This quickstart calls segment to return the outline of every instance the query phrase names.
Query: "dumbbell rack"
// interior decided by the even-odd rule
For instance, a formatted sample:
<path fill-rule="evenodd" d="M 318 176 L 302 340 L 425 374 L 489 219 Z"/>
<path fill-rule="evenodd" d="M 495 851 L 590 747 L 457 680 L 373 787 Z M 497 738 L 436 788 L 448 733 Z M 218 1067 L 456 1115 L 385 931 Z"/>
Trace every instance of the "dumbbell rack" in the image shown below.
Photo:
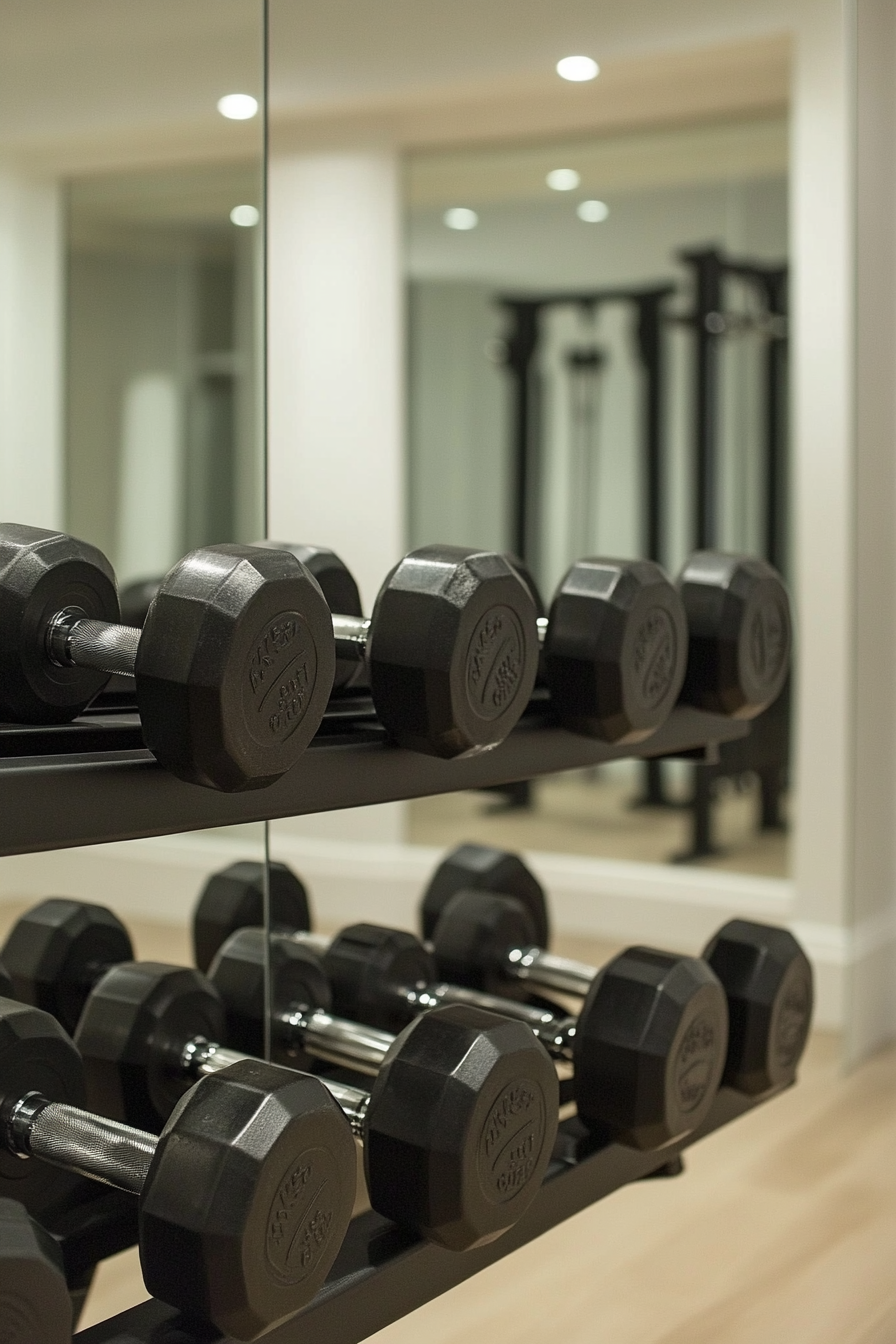
<path fill-rule="evenodd" d="M 353 696 L 334 703 L 300 764 L 270 789 L 227 795 L 185 784 L 164 772 L 143 745 L 135 713 L 102 708 L 68 725 L 50 728 L 0 725 L 0 854 L 15 854 L 202 829 L 504 784 L 628 757 L 714 760 L 720 743 L 746 736 L 749 725 L 685 707 L 676 708 L 665 724 L 637 748 L 617 747 L 566 733 L 553 722 L 547 701 L 536 696 L 520 724 L 500 747 L 470 759 L 445 761 L 401 750 L 385 738 L 368 699 Z M 624 1185 L 647 1177 L 675 1174 L 682 1149 L 775 1095 L 774 1091 L 752 1099 L 723 1088 L 702 1128 L 661 1153 L 643 1153 L 589 1136 L 574 1116 L 563 1121 L 541 1192 L 523 1219 L 499 1240 L 465 1254 L 450 1253 L 403 1232 L 372 1211 L 357 1215 L 323 1290 L 305 1310 L 265 1338 L 275 1344 L 355 1344 Z M 97 1197 L 73 1210 L 52 1229 L 64 1252 L 71 1282 L 92 1262 L 135 1244 L 135 1200 L 117 1192 L 97 1190 Z M 78 1344 L 222 1344 L 224 1337 L 208 1324 L 191 1322 L 154 1299 L 77 1334 Z"/>

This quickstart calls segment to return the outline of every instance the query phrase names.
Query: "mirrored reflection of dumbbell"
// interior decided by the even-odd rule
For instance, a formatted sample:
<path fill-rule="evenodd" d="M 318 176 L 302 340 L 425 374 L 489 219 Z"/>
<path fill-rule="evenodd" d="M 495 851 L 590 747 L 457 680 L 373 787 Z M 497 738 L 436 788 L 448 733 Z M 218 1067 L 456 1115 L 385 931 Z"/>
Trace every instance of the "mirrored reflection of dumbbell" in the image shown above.
<path fill-rule="evenodd" d="M 413 934 L 370 925 L 354 925 L 328 941 L 316 935 L 274 935 L 269 942 L 273 983 L 291 995 L 311 944 L 331 987 L 335 1011 L 386 1030 L 401 1030 L 406 1023 L 445 1004 L 464 1004 L 489 1012 L 504 1012 L 527 1024 L 553 1058 L 574 1065 L 572 1088 L 580 1119 L 595 1133 L 641 1149 L 655 1149 L 696 1129 L 706 1117 L 718 1089 L 727 1051 L 727 1009 L 724 993 L 715 975 L 703 961 L 640 948 L 629 949 L 603 970 L 604 989 L 590 996 L 578 1018 L 501 998 L 487 992 L 438 981 L 433 959 Z M 228 1036 L 262 1036 L 264 930 L 242 929 L 225 942 L 210 972 L 228 1008 Z M 523 910 L 512 898 L 484 896 L 521 915 L 526 933 L 531 927 Z"/>
<path fill-rule="evenodd" d="M 687 624 L 681 598 L 663 570 L 651 561 L 585 557 L 573 563 L 556 590 L 547 615 L 538 619 L 542 675 L 550 693 L 551 707 L 563 728 L 611 743 L 640 743 L 667 719 L 677 699 L 684 676 L 687 657 Z"/>
<path fill-rule="evenodd" d="M 6 1344 L 71 1344 L 73 1314 L 61 1253 L 56 1243 L 28 1214 L 22 1204 L 11 1198 L 0 1198 L 0 1339 Z"/>
<path fill-rule="evenodd" d="M 787 930 L 736 919 L 723 926 L 704 950 L 703 959 L 720 982 L 728 1002 L 729 1036 L 722 1082 L 745 1093 L 756 1094 L 793 1081 L 808 1036 L 813 1002 L 812 971 L 798 941 Z M 531 940 L 532 924 L 526 911 L 513 899 L 476 892 L 460 891 L 446 904 L 433 935 L 432 948 L 440 975 L 447 980 L 493 993 L 522 997 L 528 987 L 585 998 L 580 1022 L 601 995 L 614 992 L 614 962 L 600 969 L 546 951 Z M 644 976 L 660 974 L 660 965 L 646 949 L 632 949 L 621 958 L 636 954 L 644 963 Z"/>
<path fill-rule="evenodd" d="M 689 630 L 687 668 L 680 698 L 683 703 L 736 718 L 752 719 L 772 704 L 782 692 L 790 667 L 792 632 L 789 597 L 781 575 L 765 560 L 751 556 L 702 551 L 690 555 L 676 581 L 686 614 Z"/>
<path fill-rule="evenodd" d="M 336 1255 L 351 1217 L 355 1191 L 355 1158 L 350 1126 L 326 1089 L 313 1077 L 257 1061 L 244 1061 L 196 1084 L 177 1102 L 159 1136 L 82 1109 L 83 1079 L 79 1053 L 54 1018 L 32 1007 L 0 999 L 0 1193 L 13 1194 L 26 1205 L 59 1167 L 139 1195 L 140 1262 L 148 1292 L 191 1316 L 205 1316 L 229 1337 L 250 1340 L 303 1307 L 320 1287 Z"/>
<path fill-rule="evenodd" d="M 412 1023 L 397 1038 L 329 1015 L 329 988 L 316 960 L 309 952 L 300 968 L 294 959 L 284 1006 L 272 1026 L 278 1057 L 300 1068 L 317 1058 L 376 1075 L 370 1090 L 326 1079 L 324 1083 L 362 1140 L 371 1207 L 395 1222 L 448 1249 L 461 1250 L 495 1239 L 518 1219 L 536 1195 L 550 1155 L 558 1117 L 558 1079 L 549 1057 L 524 1024 L 466 1007 L 447 1007 Z M 217 1043 L 227 1038 L 224 1008 L 216 989 L 199 972 L 151 963 L 134 963 L 109 970 L 88 999 L 76 1035 L 94 1104 L 105 1113 L 152 1129 L 167 1115 L 179 1094 L 196 1079 L 250 1056 Z M 263 977 L 264 941 L 262 936 L 255 968 L 260 986 Z"/>
<path fill-rule="evenodd" d="M 363 617 L 356 585 L 343 561 L 326 548 L 290 545 L 291 552 L 324 574 L 334 601 L 347 598 L 347 607 L 332 607 L 337 664 L 336 686 L 345 686 L 362 681 L 369 687 L 378 718 L 399 745 L 422 753 L 449 758 L 473 754 L 497 745 L 506 737 L 526 707 L 536 679 L 538 656 L 537 614 L 529 591 L 502 554 L 434 544 L 409 553 L 390 571 L 378 593 L 370 619 Z"/>
<path fill-rule="evenodd" d="M 194 910 L 192 926 L 195 965 L 202 971 L 207 971 L 220 947 L 234 931 L 243 927 L 261 927 L 265 922 L 264 885 L 265 881 L 265 864 L 254 861 L 239 861 L 215 873 L 206 881 Z M 270 926 L 273 931 L 292 932 L 312 929 L 312 920 L 308 892 L 299 877 L 285 864 L 272 861 L 268 866 Z"/>
<path fill-rule="evenodd" d="M 792 637 L 788 595 L 781 576 L 766 561 L 750 556 L 704 551 L 690 556 L 673 587 L 661 569 L 651 562 L 595 558 L 576 561 L 561 581 L 546 618 L 539 619 L 543 679 L 550 690 L 552 706 L 564 727 L 611 742 L 638 742 L 662 724 L 676 702 L 739 718 L 752 719 L 778 698 L 788 674 Z M 514 560 L 523 581 L 536 593 L 531 573 Z"/>
<path fill-rule="evenodd" d="M 463 844 L 450 853 L 439 866 L 427 889 L 421 910 L 423 939 L 430 938 L 441 910 L 456 890 L 463 888 L 497 892 L 517 898 L 527 907 L 535 923 L 537 943 L 549 946 L 550 924 L 546 897 L 540 884 L 519 857 L 511 852 L 477 844 Z M 264 864 L 256 861 L 241 861 L 211 875 L 203 887 L 194 910 L 192 925 L 195 965 L 207 972 L 218 950 L 231 934 L 244 927 L 261 927 L 264 923 Z M 306 887 L 297 874 L 284 863 L 270 863 L 270 926 L 273 931 L 286 933 L 312 930 L 310 899 Z"/>
<path fill-rule="evenodd" d="M 291 553 L 237 545 L 208 546 L 193 552 L 168 571 L 150 607 L 142 630 L 120 624 L 114 575 L 99 550 L 65 535 L 7 523 L 0 527 L 0 716 L 16 721 L 40 723 L 64 722 L 80 714 L 114 672 L 134 675 L 144 741 L 164 767 L 186 781 L 228 791 L 271 785 L 295 764 L 319 725 L 331 692 L 335 662 L 330 612 L 316 582 Z"/>
<path fill-rule="evenodd" d="M 49 898 L 29 909 L 15 922 L 0 953 L 0 959 L 7 970 L 10 982 L 9 996 L 53 1015 L 70 1034 L 74 1033 L 85 1003 L 93 987 L 112 966 L 134 960 L 134 950 L 126 927 L 111 910 L 98 904 L 66 898 Z"/>
<path fill-rule="evenodd" d="M 501 561 L 519 577 L 535 609 L 539 646 L 534 655 L 550 688 L 553 707 L 567 728 L 612 742 L 639 742 L 663 722 L 673 706 L 684 676 L 687 636 L 682 602 L 664 572 L 652 562 L 585 559 L 575 563 L 562 581 L 547 616 L 532 575 L 517 557 L 507 556 Z M 357 618 L 343 623 L 334 617 L 338 657 L 345 672 L 337 671 L 336 684 L 348 684 L 354 676 L 349 650 L 339 637 L 356 638 Z M 352 578 L 339 558 L 321 548 L 294 547 L 294 553 L 305 563 L 327 564 L 330 582 L 341 565 L 344 578 Z M 386 720 L 378 705 L 376 668 L 370 665 L 370 682 L 380 717 Z M 414 585 L 422 589 L 429 576 L 424 573 L 423 580 L 413 574 Z M 403 643 L 413 640 L 412 630 L 401 631 Z M 451 552 L 452 548 L 430 548 L 427 553 Z M 373 646 L 377 658 L 384 656 L 374 637 Z M 385 586 L 397 579 L 395 570 Z M 534 673 L 526 697 L 534 684 Z"/>

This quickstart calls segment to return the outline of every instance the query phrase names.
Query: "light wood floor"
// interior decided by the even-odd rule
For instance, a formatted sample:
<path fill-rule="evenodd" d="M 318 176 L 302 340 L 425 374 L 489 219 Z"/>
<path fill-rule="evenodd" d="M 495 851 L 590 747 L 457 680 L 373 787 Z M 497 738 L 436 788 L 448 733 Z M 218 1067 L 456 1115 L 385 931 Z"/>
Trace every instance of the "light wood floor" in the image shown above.
<path fill-rule="evenodd" d="M 646 1183 L 621 1191 L 375 1337 L 376 1344 L 450 1344 L 543 1344 L 551 1338 L 574 1344 L 896 1344 L 896 1049 L 881 1054 L 846 1077 L 841 1074 L 838 1038 L 818 1032 L 812 1040 L 799 1083 L 791 1092 L 699 1144 L 687 1156 L 687 1173 L 675 1181 Z M 86 1326 L 145 1297 L 134 1250 L 101 1265 L 83 1320 Z M 174 960 L 187 954 L 185 934 L 141 923 L 134 930 L 140 956 Z M 611 950 L 602 945 L 566 939 L 562 949 L 592 960 Z"/>
<path fill-rule="evenodd" d="M 495 796 L 481 793 L 458 793 L 414 800 L 408 806 L 408 840 L 413 843 L 447 847 L 469 840 L 511 849 L 525 849 L 648 862 L 665 863 L 689 845 L 689 814 L 680 809 L 632 809 L 631 802 L 635 789 L 631 783 L 608 771 L 593 778 L 582 772 L 552 776 L 534 783 L 535 807 L 530 811 L 501 811 Z M 788 836 L 782 832 L 759 832 L 756 827 L 759 802 L 757 784 L 740 793 L 727 785 L 713 810 L 716 841 L 722 852 L 700 862 L 706 866 L 778 878 L 789 875 Z"/>

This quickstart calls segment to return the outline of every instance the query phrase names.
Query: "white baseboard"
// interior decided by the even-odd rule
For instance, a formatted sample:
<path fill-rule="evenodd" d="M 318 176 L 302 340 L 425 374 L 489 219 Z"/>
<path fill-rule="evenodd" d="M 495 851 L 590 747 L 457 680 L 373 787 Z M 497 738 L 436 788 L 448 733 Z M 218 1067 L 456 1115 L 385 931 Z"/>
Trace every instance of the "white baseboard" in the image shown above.
<path fill-rule="evenodd" d="M 556 930 L 620 943 L 643 942 L 697 952 L 718 925 L 734 915 L 783 924 L 792 924 L 793 892 L 792 882 L 697 868 L 623 862 L 549 853 L 527 853 L 526 858 L 548 892 Z M 0 859 L 0 901 L 29 900 L 51 895 L 68 895 L 105 902 L 119 913 L 162 922 L 186 923 L 206 876 L 235 859 L 252 856 L 251 843 L 239 835 L 202 833 Z M 415 928 L 418 899 L 442 852 L 431 847 L 315 838 L 279 833 L 273 839 L 273 856 L 293 866 L 308 885 L 318 918 L 329 927 L 362 920 Z M 833 924 L 793 924 L 815 967 L 817 988 L 816 1024 L 825 1027 L 843 1027 L 852 1003 L 865 1022 L 855 1043 L 895 1034 L 896 1023 L 882 1022 L 874 1006 L 893 997 L 885 983 L 887 970 L 896 964 L 896 928 L 892 919 L 877 919 L 851 931 Z M 873 987 L 857 997 L 853 984 L 859 968 L 878 968 Z"/>

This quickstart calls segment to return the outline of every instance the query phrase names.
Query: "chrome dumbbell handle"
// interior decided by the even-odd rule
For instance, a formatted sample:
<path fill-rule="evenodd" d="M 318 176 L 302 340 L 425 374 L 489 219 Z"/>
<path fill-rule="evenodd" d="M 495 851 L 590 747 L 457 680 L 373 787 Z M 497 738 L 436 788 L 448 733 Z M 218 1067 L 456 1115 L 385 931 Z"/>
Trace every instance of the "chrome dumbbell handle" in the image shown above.
<path fill-rule="evenodd" d="M 141 631 L 133 627 L 87 618 L 83 611 L 75 607 L 68 607 L 57 613 L 48 623 L 46 635 L 47 653 L 51 661 L 60 667 L 75 666 L 115 674 L 133 675 Z"/>
<path fill-rule="evenodd" d="M 181 1055 L 181 1067 L 188 1078 L 195 1079 L 218 1072 L 234 1064 L 254 1058 L 250 1055 L 208 1041 L 200 1036 L 187 1043 Z M 366 1090 L 321 1077 L 321 1082 L 343 1109 L 352 1127 L 353 1133 L 359 1137 L 363 1135 L 370 1095 Z M 386 1039 L 390 1045 L 394 1038 L 383 1033 L 360 1027 L 356 1031 L 371 1038 L 367 1049 L 371 1059 L 376 1047 L 381 1060 L 385 1053 L 381 1042 Z M 328 1014 L 308 1014 L 309 1018 L 326 1018 L 342 1027 L 355 1027 L 350 1023 L 343 1023 L 341 1019 L 330 1019 Z M 303 1035 L 303 1048 L 311 1052 L 309 1039 Z M 318 1023 L 318 1030 L 323 1034 L 323 1023 Z M 334 1046 L 330 1053 L 335 1057 L 336 1051 Z M 334 1059 L 338 1064 L 343 1059 Z M 378 1045 L 373 1038 L 379 1038 Z"/>
<path fill-rule="evenodd" d="M 5 1145 L 7 1150 L 23 1158 L 37 1157 L 51 1164 L 126 1191 L 138 1194 L 142 1191 L 158 1142 L 156 1136 L 63 1103 L 50 1102 L 37 1093 L 30 1093 L 16 1101 L 7 1111 L 5 1123 Z"/>
<path fill-rule="evenodd" d="M 335 1017 L 321 1010 L 313 1012 L 298 1007 L 294 1011 L 277 1014 L 274 1019 L 280 1040 L 287 1048 L 292 1041 L 305 1052 L 319 1059 L 366 1074 L 376 1075 L 394 1038 L 391 1034 Z M 181 1067 L 188 1076 L 195 1079 L 207 1074 L 216 1073 L 232 1064 L 255 1058 L 248 1054 L 196 1037 L 187 1043 L 181 1055 Z"/>
<path fill-rule="evenodd" d="M 587 996 L 596 973 L 595 967 L 557 955 L 535 946 L 521 948 L 511 949 L 506 955 L 506 970 L 511 977 L 548 990 L 580 997 Z"/>
<path fill-rule="evenodd" d="M 337 659 L 361 663 L 365 661 L 371 622 L 368 618 L 333 613 L 332 620 Z"/>
<path fill-rule="evenodd" d="M 399 990 L 399 994 L 413 1012 L 425 1011 L 441 1004 L 464 1004 L 525 1022 L 553 1057 L 571 1061 L 576 1025 L 575 1017 L 561 1014 L 526 1003 L 522 1003 L 447 983 L 436 984 Z"/>

